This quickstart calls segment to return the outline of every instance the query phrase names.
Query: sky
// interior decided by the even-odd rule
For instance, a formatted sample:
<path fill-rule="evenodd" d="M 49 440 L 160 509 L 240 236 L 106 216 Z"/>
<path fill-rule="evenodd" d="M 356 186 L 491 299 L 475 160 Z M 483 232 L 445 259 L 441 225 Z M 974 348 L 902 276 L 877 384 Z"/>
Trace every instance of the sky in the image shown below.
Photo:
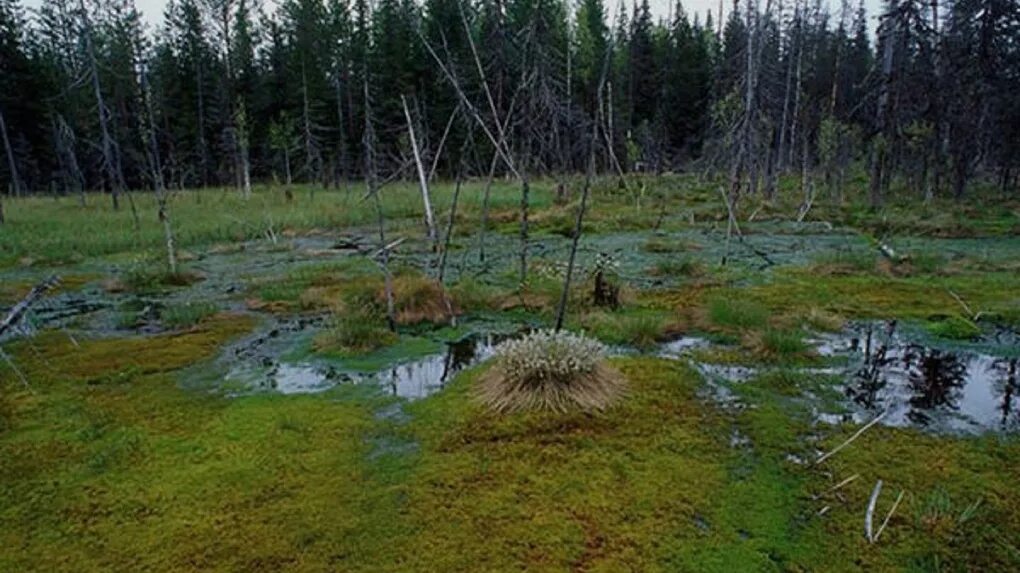
<path fill-rule="evenodd" d="M 162 23 L 163 15 L 167 0 L 135 0 L 136 5 L 142 11 L 151 30 Z M 698 14 L 701 20 L 704 21 L 705 13 L 711 9 L 713 16 L 716 20 L 719 8 L 719 0 L 682 0 L 684 9 L 693 20 L 693 14 Z M 649 0 L 654 16 L 664 18 L 668 16 L 675 0 Z M 878 12 L 881 0 L 864 0 L 869 17 L 871 30 L 875 29 L 875 16 Z M 604 0 L 610 15 L 610 25 L 615 19 L 615 14 L 618 4 L 618 0 Z M 32 8 L 36 7 L 40 4 L 40 0 L 23 0 L 23 5 Z M 723 0 L 724 15 L 729 12 L 733 0 Z M 627 6 L 631 5 L 634 0 L 626 0 Z M 856 6 L 856 0 L 851 4 Z M 270 3 L 274 0 L 265 0 Z"/>

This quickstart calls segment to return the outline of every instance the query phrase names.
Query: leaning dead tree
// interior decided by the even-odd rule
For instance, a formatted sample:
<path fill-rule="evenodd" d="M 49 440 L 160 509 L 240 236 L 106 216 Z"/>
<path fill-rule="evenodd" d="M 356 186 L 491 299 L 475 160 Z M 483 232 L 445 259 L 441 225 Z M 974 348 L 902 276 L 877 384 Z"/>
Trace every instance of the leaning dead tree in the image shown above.
<path fill-rule="evenodd" d="M 10 310 L 6 316 L 0 323 L 0 338 L 17 325 L 35 302 L 47 292 L 59 284 L 59 277 L 55 275 L 44 280 L 32 288 L 27 295 Z"/>
<path fill-rule="evenodd" d="M 504 163 L 509 171 L 521 182 L 520 236 L 521 242 L 519 257 L 519 275 L 522 285 L 527 277 L 528 229 L 528 216 L 530 200 L 530 187 L 527 175 L 517 164 L 510 149 L 504 128 L 505 123 L 500 117 L 483 67 L 465 14 L 461 5 L 461 18 L 471 51 L 472 56 L 495 127 L 495 134 L 477 108 L 467 96 L 452 66 L 445 63 L 425 37 L 419 26 L 416 30 L 417 35 L 431 57 L 440 69 L 441 73 L 455 91 L 459 101 L 481 129 L 483 133 L 493 146 L 495 152 Z"/>
<path fill-rule="evenodd" d="M 125 191 L 126 187 L 120 160 L 119 147 L 109 131 L 110 113 L 106 105 L 101 86 L 97 60 L 93 43 L 93 33 L 87 9 L 83 0 L 79 0 L 80 15 L 83 32 L 82 37 L 85 47 L 88 67 L 97 108 L 98 123 L 100 128 L 100 147 L 103 158 L 103 165 L 110 187 L 113 206 L 115 210 L 119 209 L 119 196 Z M 137 214 L 135 214 L 136 220 L 137 227 Z"/>
<path fill-rule="evenodd" d="M 592 125 L 589 142 L 589 152 L 585 180 L 576 217 L 568 263 L 557 311 L 555 330 L 561 330 L 565 317 L 576 256 L 583 227 L 584 218 L 596 167 L 595 163 L 599 137 L 600 125 L 597 116 L 591 120 Z M 601 108 L 606 79 L 608 72 L 612 43 L 610 42 L 606 49 L 607 50 L 597 90 L 597 98 L 598 108 Z"/>

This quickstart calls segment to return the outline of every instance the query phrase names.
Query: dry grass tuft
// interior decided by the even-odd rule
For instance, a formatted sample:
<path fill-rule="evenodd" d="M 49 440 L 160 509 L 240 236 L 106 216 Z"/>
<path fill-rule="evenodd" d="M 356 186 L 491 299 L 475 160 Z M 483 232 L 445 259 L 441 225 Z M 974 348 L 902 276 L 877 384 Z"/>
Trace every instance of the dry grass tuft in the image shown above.
<path fill-rule="evenodd" d="M 597 341 L 567 332 L 540 331 L 503 343 L 496 350 L 495 365 L 481 376 L 477 394 L 479 401 L 498 412 L 507 412 L 527 410 L 545 410 L 563 412 L 574 410 L 589 411 L 602 411 L 616 401 L 625 391 L 626 381 L 620 373 L 606 363 L 604 346 Z"/>
<path fill-rule="evenodd" d="M 413 274 L 395 275 L 393 282 L 393 288 L 395 303 L 395 318 L 398 324 L 407 325 L 416 324 L 424 322 L 441 323 L 450 320 L 450 314 L 443 288 L 439 283 L 423 275 Z M 377 290 L 375 300 L 376 304 L 385 309 L 385 288 L 380 285 Z M 458 306 L 450 300 L 454 314 L 458 314 Z"/>

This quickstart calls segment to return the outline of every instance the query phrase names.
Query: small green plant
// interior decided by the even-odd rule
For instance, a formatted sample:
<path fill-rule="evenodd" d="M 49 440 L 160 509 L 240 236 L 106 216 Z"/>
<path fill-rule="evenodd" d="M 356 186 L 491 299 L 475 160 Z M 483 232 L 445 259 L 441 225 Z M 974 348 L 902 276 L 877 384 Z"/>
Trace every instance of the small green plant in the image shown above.
<path fill-rule="evenodd" d="M 604 410 L 622 394 L 625 381 L 619 373 L 605 363 L 605 348 L 599 341 L 564 331 L 543 330 L 534 332 L 517 339 L 504 342 L 496 348 L 493 367 L 483 375 L 480 386 L 479 397 L 482 402 L 497 411 L 534 410 L 566 411 L 577 408 L 584 410 Z"/>

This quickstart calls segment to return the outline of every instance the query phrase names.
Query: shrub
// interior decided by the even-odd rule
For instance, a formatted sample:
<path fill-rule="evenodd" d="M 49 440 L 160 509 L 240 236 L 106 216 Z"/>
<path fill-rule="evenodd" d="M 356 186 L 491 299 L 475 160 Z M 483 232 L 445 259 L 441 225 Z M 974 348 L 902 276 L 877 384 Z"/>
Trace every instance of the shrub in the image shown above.
<path fill-rule="evenodd" d="M 501 343 L 495 350 L 495 364 L 481 379 L 479 396 L 481 401 L 496 411 L 539 410 L 565 411 L 576 408 L 587 411 L 604 409 L 623 393 L 625 383 L 623 377 L 605 363 L 605 347 L 593 339 L 563 331 L 543 330 Z"/>
<path fill-rule="evenodd" d="M 343 309 L 336 310 L 327 328 L 316 336 L 313 342 L 314 349 L 321 352 L 338 352 L 342 354 L 365 353 L 373 351 L 396 342 L 398 336 L 385 327 L 383 317 L 370 307 L 362 306 L 350 311 Z"/>

